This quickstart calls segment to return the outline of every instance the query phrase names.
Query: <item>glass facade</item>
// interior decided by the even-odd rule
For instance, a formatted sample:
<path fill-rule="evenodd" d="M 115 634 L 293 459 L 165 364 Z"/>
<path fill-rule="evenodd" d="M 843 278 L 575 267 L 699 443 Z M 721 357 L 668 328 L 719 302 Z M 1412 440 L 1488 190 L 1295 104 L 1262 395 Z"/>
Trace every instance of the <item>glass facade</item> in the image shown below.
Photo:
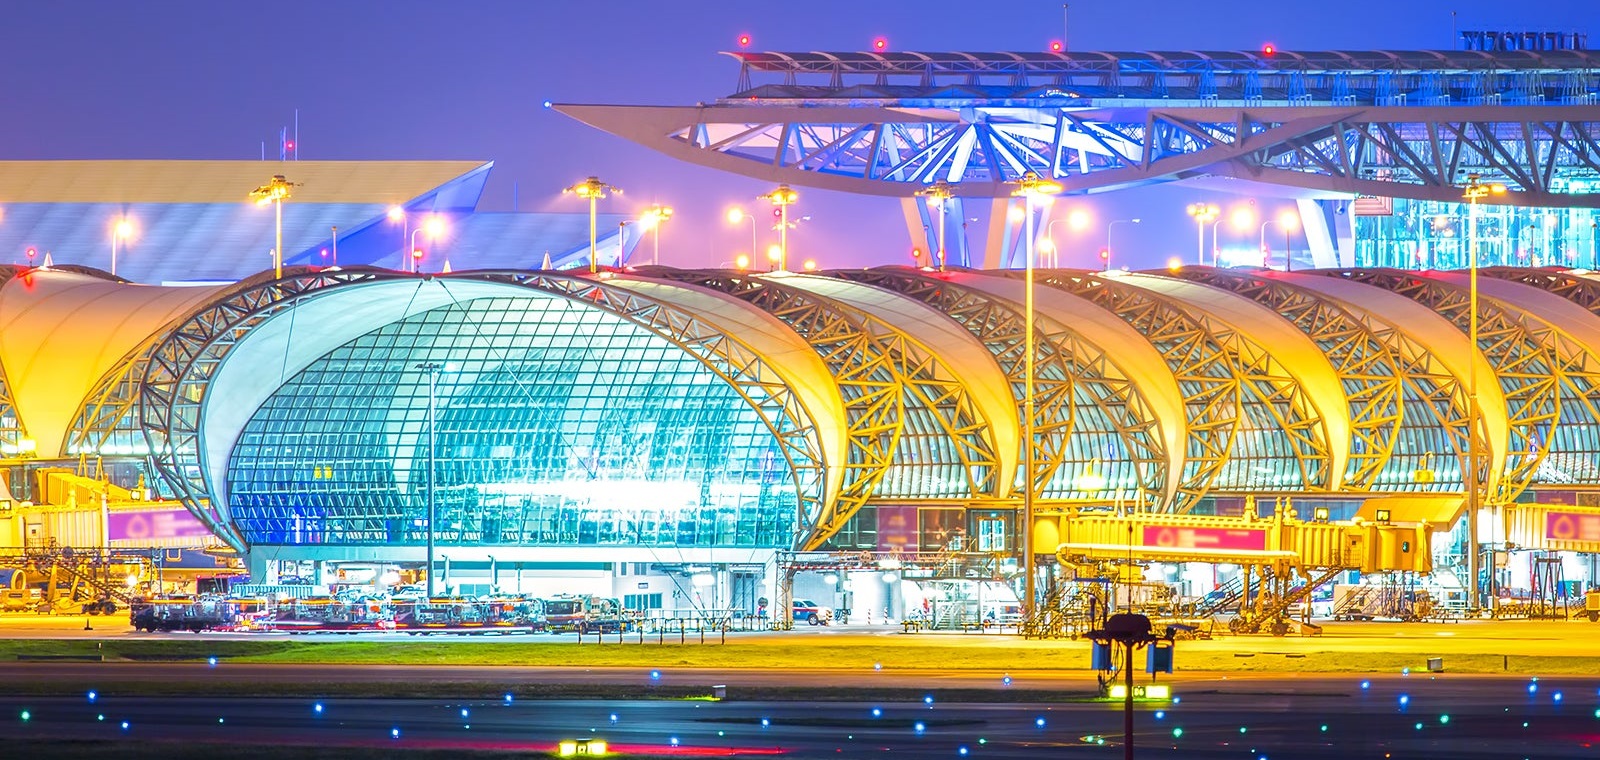
<path fill-rule="evenodd" d="M 477 298 L 421 313 L 372 331 L 323 356 L 284 383 L 253 415 L 235 444 L 228 468 L 231 516 L 250 544 L 375 545 L 426 543 L 430 397 L 436 418 L 436 541 L 439 545 L 789 547 L 796 535 L 798 508 L 793 476 L 774 436 L 733 387 L 688 354 L 655 334 L 603 311 L 547 296 Z"/>
<path fill-rule="evenodd" d="M 1542 267 L 1549 266 L 1600 268 L 1600 210 L 1532 208 L 1479 204 L 1476 211 L 1478 266 Z M 1460 269 L 1468 267 L 1467 246 L 1472 234 L 1469 204 L 1393 199 L 1393 214 L 1361 216 L 1355 218 L 1355 266 L 1409 269 Z M 1567 192 L 1600 192 L 1600 183 L 1553 180 L 1564 185 Z"/>

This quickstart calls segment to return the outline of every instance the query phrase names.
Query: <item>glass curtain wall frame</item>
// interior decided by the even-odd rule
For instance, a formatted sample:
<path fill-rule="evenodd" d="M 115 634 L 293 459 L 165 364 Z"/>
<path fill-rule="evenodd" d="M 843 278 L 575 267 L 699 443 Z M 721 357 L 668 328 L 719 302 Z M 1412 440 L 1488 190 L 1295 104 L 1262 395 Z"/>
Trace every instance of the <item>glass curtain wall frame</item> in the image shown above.
<path fill-rule="evenodd" d="M 735 390 L 686 351 L 616 316 L 553 297 L 481 297 L 430 310 L 371 331 L 315 361 L 278 389 L 247 423 L 229 459 L 232 519 L 252 544 L 417 545 L 425 542 L 428 374 L 415 366 L 423 361 L 440 363 L 434 397 L 437 421 L 437 541 L 439 545 L 789 547 L 796 530 L 794 480 L 773 436 Z"/>

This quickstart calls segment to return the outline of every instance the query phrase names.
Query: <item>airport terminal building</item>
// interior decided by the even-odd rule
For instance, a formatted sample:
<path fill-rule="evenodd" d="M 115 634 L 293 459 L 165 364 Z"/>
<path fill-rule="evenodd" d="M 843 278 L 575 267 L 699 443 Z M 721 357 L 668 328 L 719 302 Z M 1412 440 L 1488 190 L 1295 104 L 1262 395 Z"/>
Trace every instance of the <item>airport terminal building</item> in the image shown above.
<path fill-rule="evenodd" d="M 1014 556 L 1030 481 L 1041 520 L 1077 507 L 1232 516 L 1277 497 L 1340 520 L 1374 512 L 1460 532 L 1465 454 L 1477 448 L 1487 500 L 1479 534 L 1499 550 L 1566 550 L 1566 578 L 1594 582 L 1600 511 L 1600 277 L 1576 270 L 1492 268 L 1480 279 L 1478 346 L 1468 345 L 1468 279 L 1460 271 L 1188 269 L 1150 273 L 1038 272 L 1034 331 L 1035 434 L 1031 458 L 1024 448 L 1025 286 L 1020 272 L 889 267 L 796 274 L 648 267 L 578 271 L 523 266 L 409 273 L 381 266 L 291 266 L 216 285 L 138 284 L 59 259 L 50 266 L 0 268 L 0 448 L 12 502 L 40 501 L 28 473 L 48 467 L 91 468 L 148 500 L 177 502 L 227 551 L 240 553 L 258 583 L 307 572 L 320 584 L 416 571 L 432 538 L 436 572 L 463 589 L 555 585 L 621 597 L 662 594 L 666 576 L 694 577 L 719 604 L 752 608 L 792 551 L 910 562 L 952 550 Z M 1052 554 L 1048 530 L 1036 528 L 1038 553 Z M 1460 541 L 1436 541 L 1448 565 Z"/>

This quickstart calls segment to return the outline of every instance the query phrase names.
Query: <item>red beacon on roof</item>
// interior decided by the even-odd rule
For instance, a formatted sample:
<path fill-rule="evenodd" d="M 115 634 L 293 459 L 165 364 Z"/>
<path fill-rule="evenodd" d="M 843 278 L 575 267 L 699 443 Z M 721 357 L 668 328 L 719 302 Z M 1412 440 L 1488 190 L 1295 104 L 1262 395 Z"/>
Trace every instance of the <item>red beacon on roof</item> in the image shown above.
<path fill-rule="evenodd" d="M 1051 42 L 1049 48 L 1051 53 L 1058 53 L 1063 52 L 1064 46 L 1062 42 L 1058 40 Z"/>
<path fill-rule="evenodd" d="M 882 52 L 886 50 L 887 46 L 887 39 L 884 37 L 878 37 L 873 40 L 873 50 L 876 52 Z"/>
<path fill-rule="evenodd" d="M 743 34 L 738 37 L 738 45 L 742 48 L 747 48 L 751 42 L 751 37 L 747 34 Z"/>
<path fill-rule="evenodd" d="M 1266 43 L 1262 49 L 1263 54 L 1267 56 L 1271 56 L 1275 54 L 1276 48 L 1274 44 L 1270 43 Z"/>

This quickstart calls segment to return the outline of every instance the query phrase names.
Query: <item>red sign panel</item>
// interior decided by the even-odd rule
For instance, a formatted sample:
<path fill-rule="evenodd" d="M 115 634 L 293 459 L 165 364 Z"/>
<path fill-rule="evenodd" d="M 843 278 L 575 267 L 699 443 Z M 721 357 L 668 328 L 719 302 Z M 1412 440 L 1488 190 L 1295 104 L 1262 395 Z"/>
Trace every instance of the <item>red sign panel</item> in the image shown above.
<path fill-rule="evenodd" d="M 1261 530 L 1167 526 L 1145 526 L 1142 544 L 1148 547 L 1171 548 L 1262 551 L 1266 546 L 1266 531 Z"/>
<path fill-rule="evenodd" d="M 1600 514 L 1551 511 L 1546 514 L 1545 538 L 1554 540 L 1600 542 Z"/>
<path fill-rule="evenodd" d="M 177 507 L 158 511 L 110 512 L 107 516 L 107 538 L 111 541 L 131 541 L 205 538 L 211 536 L 212 532 L 185 508 Z"/>

